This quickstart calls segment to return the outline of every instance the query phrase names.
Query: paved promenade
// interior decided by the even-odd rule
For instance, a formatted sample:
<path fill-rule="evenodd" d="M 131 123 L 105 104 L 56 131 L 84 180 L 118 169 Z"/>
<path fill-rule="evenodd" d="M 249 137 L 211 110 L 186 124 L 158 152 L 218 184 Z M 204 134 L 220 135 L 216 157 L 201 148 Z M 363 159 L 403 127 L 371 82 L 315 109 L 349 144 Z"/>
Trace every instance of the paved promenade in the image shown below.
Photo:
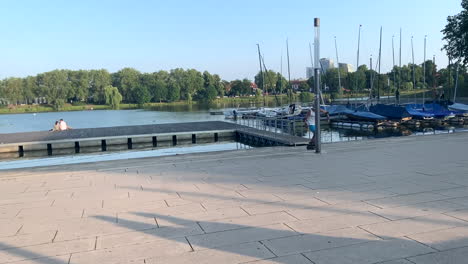
<path fill-rule="evenodd" d="M 255 264 L 278 263 L 359 263 L 414 264 L 467 263 L 468 249 L 468 133 L 412 137 L 324 145 L 325 154 L 317 155 L 302 148 L 270 148 L 118 161 L 7 171 L 0 171 L 0 263 L 50 263 L 55 264 L 78 263 L 182 263 L 250 263 Z"/>

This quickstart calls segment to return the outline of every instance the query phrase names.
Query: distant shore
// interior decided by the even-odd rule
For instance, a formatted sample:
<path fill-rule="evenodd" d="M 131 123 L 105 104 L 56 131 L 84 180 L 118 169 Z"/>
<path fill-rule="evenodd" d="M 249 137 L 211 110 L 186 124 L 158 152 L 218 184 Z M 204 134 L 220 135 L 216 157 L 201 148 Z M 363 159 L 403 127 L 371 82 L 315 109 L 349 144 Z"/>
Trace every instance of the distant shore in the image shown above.
<path fill-rule="evenodd" d="M 190 102 L 186 101 L 168 102 L 154 102 L 141 105 L 137 104 L 130 104 L 124 103 L 120 104 L 119 110 L 148 109 L 161 110 L 165 108 L 171 108 L 197 106 L 206 108 L 207 109 L 212 108 L 217 109 L 222 108 L 235 107 L 263 106 L 264 104 L 270 107 L 280 105 L 284 105 L 290 103 L 287 95 L 283 94 L 281 95 L 270 95 L 258 97 L 253 96 L 235 97 L 230 97 L 218 98 L 209 104 L 195 101 Z M 45 104 L 25 105 L 0 105 L 0 114 L 16 114 L 29 113 L 75 111 L 100 110 L 113 110 L 109 105 L 91 104 L 82 103 L 74 104 L 66 103 L 60 110 L 56 110 L 50 105 Z M 420 91 L 413 92 L 411 91 L 406 91 L 401 93 L 402 98 L 405 97 L 412 96 L 416 93 L 420 93 Z M 358 98 L 366 96 L 368 94 L 354 94 L 351 98 Z M 300 102 L 299 97 L 296 93 L 293 98 L 293 102 Z M 339 98 L 343 99 L 347 98 L 345 94 Z"/>
<path fill-rule="evenodd" d="M 170 102 L 154 102 L 141 105 L 137 104 L 129 104 L 123 103 L 119 105 L 119 110 L 146 109 L 155 109 L 169 107 L 198 106 L 204 106 L 208 108 L 212 107 L 215 108 L 232 107 L 252 105 L 259 105 L 264 103 L 264 100 L 269 105 L 277 103 L 274 95 L 269 95 L 264 98 L 252 96 L 253 97 L 234 97 L 218 98 L 209 104 L 202 102 L 193 101 L 191 102 L 186 101 Z M 84 103 L 74 104 L 67 103 L 60 110 L 55 110 L 52 106 L 47 104 L 21 105 L 6 105 L 0 106 L 0 114 L 15 114 L 30 113 L 51 112 L 74 111 L 101 110 L 113 110 L 109 105 L 91 104 Z M 286 95 L 278 95 L 277 97 L 280 103 L 284 104 L 288 103 L 288 99 Z"/>

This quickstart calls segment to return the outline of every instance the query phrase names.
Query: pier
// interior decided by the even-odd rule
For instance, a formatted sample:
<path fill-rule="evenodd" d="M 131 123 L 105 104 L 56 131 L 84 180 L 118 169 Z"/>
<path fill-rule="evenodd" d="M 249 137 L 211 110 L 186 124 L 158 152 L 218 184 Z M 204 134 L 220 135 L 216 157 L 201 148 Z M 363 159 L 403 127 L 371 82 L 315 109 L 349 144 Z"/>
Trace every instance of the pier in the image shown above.
<path fill-rule="evenodd" d="M 26 152 L 46 152 L 50 154 L 59 151 L 70 151 L 78 153 L 83 149 L 98 151 L 129 149 L 141 147 L 150 147 L 173 146 L 181 144 L 195 144 L 237 140 L 254 143 L 259 146 L 295 146 L 307 144 L 308 140 L 304 138 L 264 130 L 228 122 L 216 121 L 198 122 L 164 124 L 129 126 L 75 129 L 55 132 L 48 131 L 4 134 L 0 134 L 0 153 L 17 153 L 21 156 Z"/>
<path fill-rule="evenodd" d="M 468 252 L 468 175 L 467 151 L 468 132 L 407 138 L 390 138 L 379 140 L 328 144 L 320 156 L 301 148 L 278 147 L 114 161 L 0 171 L 0 262 L 72 264 L 87 263 L 227 263 L 274 263 L 278 264 L 297 263 L 410 263 L 414 264 L 465 263 Z"/>

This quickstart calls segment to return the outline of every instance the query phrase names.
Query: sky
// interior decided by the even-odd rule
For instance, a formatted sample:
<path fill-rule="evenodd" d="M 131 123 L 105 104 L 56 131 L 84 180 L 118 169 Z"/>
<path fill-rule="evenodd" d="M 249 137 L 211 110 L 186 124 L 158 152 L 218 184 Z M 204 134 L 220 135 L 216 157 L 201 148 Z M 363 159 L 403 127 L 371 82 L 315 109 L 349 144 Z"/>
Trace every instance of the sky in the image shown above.
<path fill-rule="evenodd" d="M 445 52 L 441 51 L 443 44 L 441 31 L 446 24 L 447 17 L 461 12 L 461 0 L 291 0 L 287 1 L 241 0 L 232 1 L 198 0 L 152 0 L 73 0 L 50 0 L 44 1 L 28 0 L 2 0 L 0 8 L 0 78 L 15 76 L 22 77 L 56 69 L 106 69 L 113 73 L 124 67 L 132 67 L 143 72 L 151 72 L 176 68 L 191 68 L 218 74 L 225 80 L 247 78 L 252 79 L 259 70 L 259 64 L 256 44 L 260 45 L 266 67 L 287 76 L 286 38 L 289 42 L 291 78 L 305 78 L 306 68 L 311 65 L 309 49 L 309 43 L 313 42 L 314 32 L 313 22 L 315 17 L 321 18 L 321 44 L 320 57 L 332 58 L 336 62 L 334 40 L 336 36 L 340 61 L 356 65 L 357 55 L 358 29 L 361 24 L 360 64 L 369 64 L 370 55 L 377 61 L 379 46 L 379 30 L 383 27 L 382 50 L 382 73 L 392 68 L 392 35 L 395 42 L 395 63 L 399 63 L 398 58 L 400 35 L 398 30 L 402 29 L 402 65 L 411 62 L 411 36 L 413 36 L 415 63 L 423 63 L 424 38 L 427 34 L 427 59 L 436 56 L 436 64 L 445 67 L 448 61 Z"/>

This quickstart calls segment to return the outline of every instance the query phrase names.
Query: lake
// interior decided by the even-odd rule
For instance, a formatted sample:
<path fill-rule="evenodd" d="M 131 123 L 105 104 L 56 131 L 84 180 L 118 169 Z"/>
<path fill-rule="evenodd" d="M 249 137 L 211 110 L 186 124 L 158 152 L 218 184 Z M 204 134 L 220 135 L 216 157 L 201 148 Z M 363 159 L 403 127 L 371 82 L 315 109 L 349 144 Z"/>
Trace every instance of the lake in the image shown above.
<path fill-rule="evenodd" d="M 210 115 L 209 108 L 188 106 L 177 106 L 173 107 L 159 108 L 158 111 L 152 110 L 93 110 L 87 111 L 14 114 L 0 115 L 0 133 L 12 133 L 36 131 L 46 131 L 52 128 L 55 121 L 63 118 L 72 128 L 108 127 L 134 125 L 157 124 L 202 121 L 233 121 L 225 120 L 224 115 Z M 35 166 L 47 166 L 59 164 L 70 164 L 82 162 L 98 161 L 144 157 L 215 151 L 232 150 L 249 148 L 249 146 L 234 142 L 218 142 L 220 143 L 192 146 L 188 145 L 169 149 L 162 148 L 133 150 L 112 151 L 91 154 L 87 153 L 75 154 L 54 155 L 50 157 L 40 155 L 40 157 L 28 156 L 24 157 L 0 156 L 0 169 L 8 169 Z M 348 129 L 339 129 L 328 126 L 322 126 L 322 143 L 330 143 L 346 141 L 364 140 L 373 138 L 448 133 L 467 131 L 467 127 L 445 127 L 434 129 L 415 129 L 411 130 L 402 128 L 367 131 Z M 310 133 L 306 132 L 300 135 L 310 139 Z"/>

